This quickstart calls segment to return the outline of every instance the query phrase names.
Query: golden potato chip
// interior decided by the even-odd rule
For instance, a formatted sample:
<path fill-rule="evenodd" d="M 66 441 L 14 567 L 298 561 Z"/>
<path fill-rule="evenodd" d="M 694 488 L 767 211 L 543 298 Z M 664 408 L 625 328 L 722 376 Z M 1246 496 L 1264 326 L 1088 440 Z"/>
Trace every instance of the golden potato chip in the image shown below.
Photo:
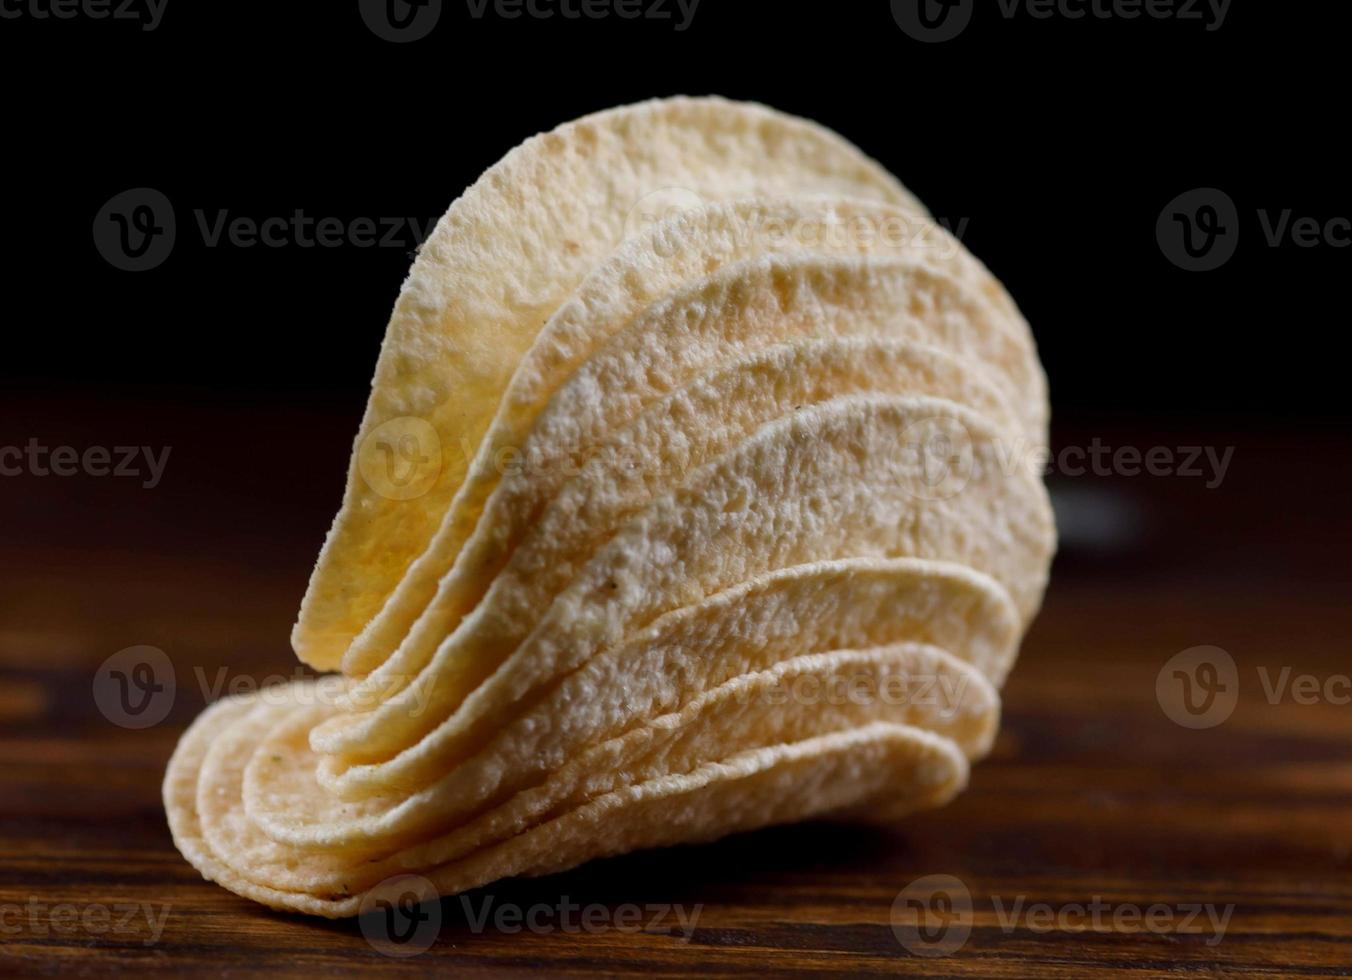
<path fill-rule="evenodd" d="M 678 712 L 657 716 L 620 736 L 583 750 L 539 785 L 518 793 L 450 833 L 392 853 L 329 850 L 307 851 L 273 842 L 248 821 L 242 799 L 244 761 L 256 752 L 274 752 L 277 739 L 260 739 L 277 720 L 276 706 L 261 703 L 214 742 L 202 766 L 197 798 L 199 819 L 209 846 L 243 876 L 265 886 L 320 894 L 365 891 L 393 874 L 430 869 L 526 831 L 549 815 L 576 809 L 605 794 L 665 776 L 680 775 L 748 750 L 786 744 L 833 732 L 850 730 L 878 720 L 919 727 L 953 740 L 971 758 L 987 751 L 998 719 L 998 695 L 981 673 L 936 648 L 904 643 L 896 646 L 798 656 L 767 670 L 740 675 L 694 698 Z M 319 712 L 300 712 L 293 730 L 302 730 Z M 304 755 L 304 742 L 293 742 L 293 751 Z"/>
<path fill-rule="evenodd" d="M 885 801 L 893 812 L 942 805 L 966 784 L 967 758 L 948 738 L 902 724 L 875 722 L 794 742 L 744 750 L 684 773 L 647 779 L 606 792 L 458 860 L 421 870 L 439 894 L 450 894 L 513 875 L 553 873 L 600 856 L 676 841 L 699 841 L 770 824 L 848 811 L 872 800 Z M 237 893 L 274 907 L 333 917 L 353 915 L 362 907 L 363 892 L 321 870 L 315 892 L 260 883 L 237 869 L 267 854 L 266 844 L 235 839 L 231 831 L 256 834 L 248 823 L 227 820 L 213 833 L 217 846 L 203 833 L 197 800 L 232 797 L 229 783 L 197 784 L 209 746 L 236 726 L 296 708 L 270 703 L 260 713 L 256 697 L 221 701 L 195 722 L 172 758 L 166 780 L 166 804 L 177 843 L 204 875 Z M 273 869 L 275 875 L 300 883 L 307 873 Z M 299 865 L 307 859 L 297 853 L 290 858 Z M 274 851 L 270 856 L 286 864 L 287 858 Z M 215 769 L 214 776 L 229 776 L 228 770 Z M 217 805 L 217 815 L 231 806 Z"/>
<path fill-rule="evenodd" d="M 466 477 L 425 551 L 415 560 L 379 612 L 353 642 L 342 662 L 345 673 L 363 675 L 387 659 L 437 592 L 437 582 L 454 563 L 501 474 L 526 443 L 530 426 L 549 398 L 591 353 L 658 299 L 722 268 L 752 258 L 799 252 L 821 258 L 860 255 L 890 256 L 918 263 L 993 306 L 985 318 L 1012 333 L 1021 351 L 1011 382 L 1019 404 L 1029 411 L 1029 438 L 1037 445 L 1045 441 L 1045 383 L 1035 357 L 1029 330 L 999 283 L 946 232 L 917 215 L 882 204 L 839 199 L 761 200 L 696 208 L 633 238 L 598 266 L 549 320 L 521 361 Z M 462 615 L 482 593 L 449 587 L 442 590 L 440 616 L 424 628 L 435 631 Z M 407 455 L 431 460 L 435 452 L 414 442 Z M 989 344 L 972 345 L 973 356 L 985 356 Z"/>
<path fill-rule="evenodd" d="M 664 613 L 768 570 L 835 557 L 918 557 L 962 562 L 990 575 L 1006 588 L 1026 618 L 1038 606 L 1054 539 L 1046 490 L 1024 467 L 1011 468 L 1001 433 L 978 415 L 939 399 L 854 396 L 809 407 L 763 428 L 725 457 L 695 472 L 682 487 L 651 504 L 598 552 L 560 595 L 524 642 L 515 645 L 517 607 L 499 615 L 492 596 L 474 610 L 414 682 L 370 713 L 354 717 L 372 743 L 408 746 L 387 761 L 341 768 L 339 760 L 328 760 L 319 772 L 331 790 L 348 797 L 421 787 L 474 749 L 508 709 L 559 672 L 575 669 L 593 652 Z M 951 444 L 957 459 L 930 459 L 936 438 Z M 324 725 L 312 732 L 312 744 L 323 751 Z"/>
<path fill-rule="evenodd" d="M 244 792 L 251 820 L 277 840 L 308 848 L 377 849 L 427 836 L 489 799 L 514 791 L 559 768 L 586 746 L 624 732 L 650 717 L 678 710 L 699 694 L 744 674 L 762 671 L 801 653 L 881 647 L 906 642 L 947 650 L 999 685 L 1013 659 L 1020 630 L 1019 616 L 1004 590 L 989 578 L 958 564 L 908 559 L 831 561 L 777 570 L 666 614 L 622 644 L 603 650 L 499 730 L 484 749 L 419 793 L 345 801 L 319 790 L 306 736 L 316 719 L 311 716 L 280 724 L 249 764 Z"/>
<path fill-rule="evenodd" d="M 1017 427 L 1005 400 L 978 370 L 936 349 L 891 338 L 862 337 L 813 340 L 760 349 L 728 362 L 645 408 L 635 420 L 615 434 L 582 465 L 580 473 L 567 482 L 526 536 L 494 587 L 501 590 L 517 580 L 522 598 L 516 605 L 542 609 L 575 571 L 575 563 L 588 555 L 637 508 L 766 423 L 811 404 L 849 393 L 874 391 L 944 397 L 982 413 L 1010 432 Z M 432 654 L 430 628 L 417 633 L 425 644 L 405 643 L 397 655 L 351 687 L 345 706 L 370 709 L 404 687 Z M 324 749 L 362 756 L 362 739 L 327 742 Z"/>
<path fill-rule="evenodd" d="M 356 441 L 343 504 L 321 552 L 291 640 L 299 657 L 319 669 L 335 668 L 349 642 L 376 611 L 437 528 L 518 362 L 545 321 L 600 260 L 621 243 L 633 210 L 652 192 L 678 186 L 709 202 L 759 196 L 837 196 L 882 201 L 918 210 L 919 206 L 892 176 L 841 138 L 816 125 L 756 105 L 677 97 L 594 114 L 528 140 L 493 166 L 453 204 L 424 243 L 400 292 L 386 332 L 365 417 Z M 421 443 L 383 441 L 376 430 L 404 418 L 423 420 L 435 431 L 440 465 L 433 477 Z M 428 484 L 419 496 L 384 495 L 385 479 L 369 485 L 361 473 L 366 469 L 398 468 L 389 481 L 398 487 Z"/>
<path fill-rule="evenodd" d="M 947 352 L 985 354 L 983 361 L 1007 369 L 985 375 L 991 384 L 1017 398 L 1016 382 L 1025 383 L 1036 363 L 1028 346 L 996 325 L 988 304 L 955 281 L 907 259 L 821 259 L 811 255 L 774 257 L 736 264 L 664 301 L 621 332 L 587 361 L 549 402 L 521 449 L 522 466 L 504 474 L 471 538 L 393 657 L 370 685 L 358 687 L 353 707 L 371 709 L 371 692 L 394 694 L 426 667 L 440 644 L 445 648 L 434 684 L 450 698 L 463 697 L 498 661 L 443 646 L 448 633 L 467 630 L 472 602 L 490 587 L 496 591 L 470 614 L 475 622 L 501 622 L 509 631 L 527 622 L 513 613 L 498 614 L 491 603 L 514 598 L 511 585 L 497 575 L 510 550 L 576 468 L 575 461 L 599 450 L 607 434 L 623 427 L 650 403 L 728 359 L 789 338 L 883 336 L 932 344 Z M 352 753 L 378 758 L 403 744 L 398 721 L 338 717 L 315 733 L 315 747 L 325 753 Z M 385 712 L 413 722 L 405 700 L 394 704 Z M 525 635 L 519 629 L 496 642 L 515 644 Z M 1019 452 L 1015 434 L 1009 434 L 1011 454 Z"/>

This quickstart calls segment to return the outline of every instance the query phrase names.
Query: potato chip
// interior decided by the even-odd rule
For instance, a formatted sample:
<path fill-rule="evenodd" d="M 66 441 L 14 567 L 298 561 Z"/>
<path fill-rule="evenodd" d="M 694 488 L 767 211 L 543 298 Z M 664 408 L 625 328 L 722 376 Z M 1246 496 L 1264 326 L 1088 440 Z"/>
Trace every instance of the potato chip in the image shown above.
<path fill-rule="evenodd" d="M 597 449 L 528 531 L 521 551 L 509 561 L 500 589 L 524 568 L 538 597 L 525 602 L 542 605 L 565 581 L 577 558 L 585 556 L 629 514 L 658 491 L 680 481 L 684 474 L 723 452 L 760 425 L 807 405 L 850 392 L 886 391 L 944 397 L 981 412 L 1007 431 L 1017 430 L 1005 397 L 979 371 L 937 349 L 892 338 L 866 338 L 813 340 L 758 349 L 718 368 L 654 403 Z M 424 664 L 459 609 L 454 583 L 448 583 L 436 619 L 425 621 L 391 659 L 352 687 L 347 703 L 356 709 L 372 707 L 404 687 Z M 363 739 L 355 736 L 350 742 L 327 742 L 325 751 L 360 751 Z"/>
<path fill-rule="evenodd" d="M 551 815 L 578 808 L 605 794 L 665 776 L 685 774 L 735 754 L 857 728 L 876 720 L 916 726 L 953 740 L 971 758 L 988 751 L 998 717 L 998 695 L 981 673 L 936 648 L 902 643 L 896 646 L 805 655 L 782 662 L 767 670 L 740 675 L 695 698 L 679 712 L 654 717 L 629 732 L 583 751 L 537 786 L 521 792 L 449 834 L 381 857 L 361 851 L 303 851 L 270 841 L 248 822 L 241 798 L 244 762 L 255 752 L 273 752 L 259 736 L 277 721 L 275 706 L 260 704 L 215 741 L 203 763 L 197 797 L 199 817 L 207 843 L 233 868 L 255 882 L 281 889 L 325 893 L 364 891 L 390 875 L 435 867 L 526 831 Z M 302 729 L 316 715 L 302 713 L 295 728 Z"/>
<path fill-rule="evenodd" d="M 452 894 L 512 875 L 553 873 L 600 856 L 678 841 L 694 842 L 767 825 L 850 810 L 870 801 L 884 801 L 894 813 L 944 804 L 966 784 L 968 760 L 951 740 L 915 727 L 889 722 L 870 723 L 793 742 L 741 751 L 685 773 L 642 780 L 602 794 L 458 860 L 421 870 L 438 894 Z M 217 847 L 203 832 L 197 800 L 231 797 L 229 781 L 197 784 L 209 746 L 238 726 L 289 710 L 287 705 L 259 706 L 255 698 L 223 700 L 197 720 L 179 745 L 166 777 L 166 802 L 176 842 L 206 876 L 240 894 L 270 906 L 332 917 L 354 915 L 385 882 L 360 890 L 323 871 L 315 880 L 318 892 L 259 883 L 237 869 L 242 865 L 266 880 L 250 863 L 268 851 L 259 841 L 239 840 L 232 833 L 254 834 L 247 822 L 228 821 L 213 832 Z M 305 874 L 273 869 L 278 877 L 301 881 Z M 229 776 L 229 771 L 213 769 L 213 777 Z"/>
<path fill-rule="evenodd" d="M 398 692 L 428 664 L 439 644 L 444 649 L 435 684 L 451 698 L 462 697 L 495 662 L 459 651 L 456 640 L 443 644 L 448 633 L 471 626 L 461 618 L 490 585 L 496 592 L 474 610 L 475 622 L 493 619 L 513 629 L 526 621 L 514 613 L 495 613 L 492 602 L 515 598 L 512 585 L 497 575 L 511 548 L 575 469 L 574 461 L 600 449 L 607 434 L 623 427 L 648 404 L 731 357 L 789 338 L 884 336 L 931 344 L 954 354 L 977 352 L 1008 371 L 986 374 L 990 383 L 1013 398 L 1032 373 L 1030 349 L 998 326 L 987 304 L 956 281 L 908 259 L 822 259 L 807 255 L 773 257 L 735 264 L 667 300 L 615 336 L 574 374 L 537 420 L 521 452 L 522 466 L 503 475 L 473 536 L 392 659 L 368 685 L 355 688 L 354 706 L 372 708 L 370 692 Z M 339 718 L 316 733 L 315 748 L 330 753 L 356 752 L 377 758 L 402 744 L 397 721 Z M 385 711 L 407 719 L 406 699 Z M 525 636 L 519 630 L 497 642 L 513 644 Z M 1010 453 L 1018 453 L 1017 437 L 1010 433 Z"/>
<path fill-rule="evenodd" d="M 249 764 L 244 793 L 251 820 L 277 840 L 308 848 L 371 849 L 424 837 L 451 821 L 562 766 L 582 748 L 625 731 L 649 717 L 679 710 L 697 695 L 741 675 L 766 670 L 800 653 L 880 647 L 907 641 L 948 651 L 998 685 L 1012 662 L 1020 630 L 1018 614 L 1004 590 L 990 578 L 956 564 L 909 559 L 829 561 L 772 572 L 665 615 L 624 643 L 604 650 L 501 728 L 483 750 L 420 793 L 344 801 L 318 789 L 312 758 L 303 753 L 314 718 L 282 723 Z"/>
<path fill-rule="evenodd" d="M 697 208 L 681 214 L 632 239 L 596 268 L 544 327 L 518 367 L 490 429 L 436 533 L 377 614 L 355 640 L 342 661 L 345 673 L 365 675 L 388 657 L 435 594 L 438 580 L 450 569 L 498 482 L 505 455 L 516 454 L 525 444 L 530 425 L 549 399 L 586 357 L 658 299 L 720 269 L 750 258 L 799 252 L 823 258 L 857 255 L 888 256 L 918 262 L 993 306 L 987 319 L 1011 331 L 1022 350 L 1022 370 L 1012 381 L 1018 404 L 1031 410 L 1028 435 L 1034 444 L 1045 442 L 1045 385 L 1033 351 L 1031 335 L 1002 286 L 945 231 L 914 214 L 882 204 L 830 199 L 801 201 L 758 200 Z M 445 589 L 440 602 L 456 604 L 442 612 L 436 624 L 453 623 L 479 596 L 475 591 L 459 597 L 454 589 Z M 984 345 L 971 349 L 979 357 Z"/>
<path fill-rule="evenodd" d="M 376 611 L 436 529 L 519 361 L 542 325 L 599 260 L 619 245 L 647 195 L 677 187 L 709 202 L 759 196 L 830 196 L 882 201 L 918 210 L 919 206 L 892 176 L 849 144 L 819 126 L 756 105 L 678 97 L 593 114 L 526 141 L 491 168 L 451 206 L 422 247 L 395 304 L 351 464 L 343 505 L 324 545 L 291 640 L 300 659 L 322 670 L 337 667 L 348 643 Z M 397 453 L 414 471 L 370 485 L 361 472 L 394 466 Z M 436 442 L 413 441 L 404 453 L 406 419 L 426 423 Z M 416 496 L 382 493 L 411 482 L 429 484 Z M 440 466 L 426 479 L 434 447 Z"/>
<path fill-rule="evenodd" d="M 1007 589 L 1024 616 L 1031 616 L 1040 600 L 1053 539 L 1050 509 L 1042 486 L 1022 467 L 1011 468 L 1000 432 L 979 416 L 939 399 L 855 396 L 806 408 L 757 432 L 734 452 L 694 473 L 681 488 L 655 502 L 596 553 L 535 626 L 534 632 L 513 651 L 518 619 L 530 611 L 513 606 L 500 615 L 491 597 L 478 607 L 414 682 L 370 714 L 357 716 L 364 733 L 388 746 L 398 735 L 408 747 L 388 761 L 345 768 L 326 762 L 319 773 L 333 791 L 348 797 L 421 787 L 469 752 L 508 709 L 558 672 L 575 669 L 593 652 L 665 612 L 765 571 L 831 557 L 918 557 L 962 562 L 990 575 Z M 953 445 L 958 458 L 931 460 L 929 444 L 939 438 Z M 323 725 L 311 737 L 322 751 Z M 935 483 L 933 465 L 946 468 Z"/>

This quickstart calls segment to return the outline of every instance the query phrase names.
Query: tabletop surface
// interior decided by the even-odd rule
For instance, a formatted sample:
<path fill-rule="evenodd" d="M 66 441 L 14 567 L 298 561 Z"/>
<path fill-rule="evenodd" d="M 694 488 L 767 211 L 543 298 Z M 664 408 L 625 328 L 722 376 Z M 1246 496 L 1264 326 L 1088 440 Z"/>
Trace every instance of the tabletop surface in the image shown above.
<path fill-rule="evenodd" d="M 1049 595 L 1005 691 L 1004 727 L 992 755 L 974 769 L 970 789 L 950 806 L 881 830 L 820 824 L 768 829 L 707 845 L 629 855 L 543 879 L 509 881 L 441 902 L 436 942 L 415 957 L 388 957 L 352 922 L 324 922 L 270 912 L 203 880 L 173 849 L 158 788 L 177 736 L 207 700 L 239 679 L 293 675 L 286 632 L 336 490 L 316 502 L 313 485 L 329 486 L 353 420 L 315 410 L 238 405 L 130 413 L 125 431 L 175 447 L 161 486 L 151 490 L 123 481 L 0 480 L 4 543 L 0 594 L 0 973 L 312 973 L 374 968 L 393 972 L 687 974 L 724 973 L 1080 977 L 1093 973 L 1139 977 L 1352 975 L 1352 701 L 1344 466 L 1348 446 L 1330 434 L 1271 432 L 1226 437 L 1141 428 L 1058 431 L 1057 443 L 1236 447 L 1226 479 L 1055 477 L 1066 537 Z M 162 723 L 138 732 L 110 724 L 93 702 L 91 677 L 106 656 L 137 643 L 165 649 L 177 667 L 172 709 Z M 1207 644 L 1234 658 L 1237 684 L 1181 693 L 1174 655 Z M 941 874 L 933 928 L 910 929 L 905 901 L 933 885 Z M 80 444 L 89 414 L 77 411 L 45 424 L 49 441 Z M 20 405 L 11 418 L 37 427 L 38 407 Z"/>

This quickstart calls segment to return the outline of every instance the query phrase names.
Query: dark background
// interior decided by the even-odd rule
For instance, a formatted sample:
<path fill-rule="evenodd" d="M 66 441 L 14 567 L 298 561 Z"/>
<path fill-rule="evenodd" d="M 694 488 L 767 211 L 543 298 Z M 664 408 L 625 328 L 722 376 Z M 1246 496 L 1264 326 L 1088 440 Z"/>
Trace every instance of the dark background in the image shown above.
<path fill-rule="evenodd" d="M 704 0 L 683 33 L 669 21 L 472 19 L 464 2 L 448 2 L 433 34 L 413 44 L 389 44 L 365 28 L 353 1 L 242 5 L 171 0 L 156 32 L 115 21 L 0 21 L 8 142 L 5 226 L 6 384 L 48 390 L 80 387 L 126 398 L 275 396 L 328 401 L 357 417 L 387 316 L 409 261 L 403 249 L 203 247 L 190 212 L 226 209 L 233 215 L 404 216 L 432 220 L 490 164 L 525 137 L 587 112 L 659 95 L 716 93 L 759 101 L 824 122 L 874 155 L 947 222 L 968 221 L 963 239 L 1007 284 L 1035 327 L 1059 411 L 1190 416 L 1216 421 L 1344 418 L 1341 309 L 1348 250 L 1265 246 L 1255 214 L 1261 208 L 1327 219 L 1350 214 L 1344 134 L 1347 12 L 1341 4 L 1234 3 L 1219 31 L 1181 20 L 1003 19 L 994 0 L 980 0 L 968 31 L 950 43 L 920 45 L 899 31 L 886 2 L 764 3 Z M 143 185 L 163 190 L 178 211 L 179 241 L 169 262 L 146 274 L 125 274 L 106 264 L 91 245 L 92 217 L 112 194 Z M 1197 186 L 1221 187 L 1236 200 L 1244 233 L 1237 256 L 1219 272 L 1190 275 L 1169 264 L 1155 242 L 1155 220 L 1172 197 Z"/>

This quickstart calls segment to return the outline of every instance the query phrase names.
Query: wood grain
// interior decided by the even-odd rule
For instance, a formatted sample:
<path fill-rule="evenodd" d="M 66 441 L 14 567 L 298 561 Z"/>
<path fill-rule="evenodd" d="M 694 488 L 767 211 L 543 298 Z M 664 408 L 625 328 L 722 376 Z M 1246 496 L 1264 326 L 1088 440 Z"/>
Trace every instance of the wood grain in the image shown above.
<path fill-rule="evenodd" d="M 178 734 L 206 701 L 201 679 L 290 674 L 286 629 L 335 492 L 331 454 L 352 420 L 301 411 L 271 413 L 264 437 L 248 412 L 196 412 L 125 412 L 126 430 L 176 447 L 163 485 L 152 492 L 88 480 L 0 482 L 8 525 L 0 584 L 0 971 L 28 975 L 116 972 L 257 975 L 378 970 L 398 973 L 706 975 L 727 973 L 1037 977 L 1352 976 L 1352 707 L 1322 696 L 1317 703 L 1270 702 L 1258 670 L 1335 680 L 1351 671 L 1342 442 L 1334 438 L 1274 432 L 1226 437 L 1240 448 L 1224 485 L 1211 491 L 1185 479 L 1095 478 L 1058 482 L 1067 494 L 1138 515 L 1124 543 L 1068 539 L 1045 607 L 1006 691 L 1006 719 L 998 745 L 956 804 L 885 830 L 816 825 L 771 829 L 710 845 L 631 855 L 544 879 L 506 882 L 443 903 L 433 947 L 405 960 L 381 955 L 355 923 L 327 923 L 271 913 L 201 880 L 173 849 L 161 811 L 158 782 Z M 114 651 L 141 642 L 164 648 L 176 663 L 176 693 L 168 720 L 143 732 L 117 728 L 98 714 L 90 690 L 95 667 Z M 1222 726 L 1196 732 L 1169 721 L 1156 698 L 1156 675 L 1176 651 L 1216 643 L 1233 654 L 1241 674 L 1239 706 Z M 926 960 L 906 949 L 893 929 L 892 903 L 909 882 L 934 873 L 957 876 L 972 894 L 971 936 L 951 956 Z M 1217 442 L 1207 434 L 1088 429 L 1059 432 L 1062 445 L 1104 436 L 1137 445 Z M 510 931 L 472 921 L 489 908 L 552 906 L 551 929 Z M 1097 900 L 1109 908 L 1104 926 L 1039 929 L 1035 905 L 1069 914 Z M 1231 911 L 1223 935 L 1175 927 L 1193 905 Z M 563 930 L 556 911 L 561 902 L 591 907 L 612 929 Z M 1112 913 L 1158 906 L 1175 924 L 1151 929 L 1113 927 Z M 82 439 L 80 413 L 38 429 L 52 442 Z M 691 936 L 658 911 L 675 905 L 699 914 Z M 249 449 L 247 473 L 221 463 Z M 1007 926 L 1000 911 L 1022 901 L 1023 915 Z"/>

